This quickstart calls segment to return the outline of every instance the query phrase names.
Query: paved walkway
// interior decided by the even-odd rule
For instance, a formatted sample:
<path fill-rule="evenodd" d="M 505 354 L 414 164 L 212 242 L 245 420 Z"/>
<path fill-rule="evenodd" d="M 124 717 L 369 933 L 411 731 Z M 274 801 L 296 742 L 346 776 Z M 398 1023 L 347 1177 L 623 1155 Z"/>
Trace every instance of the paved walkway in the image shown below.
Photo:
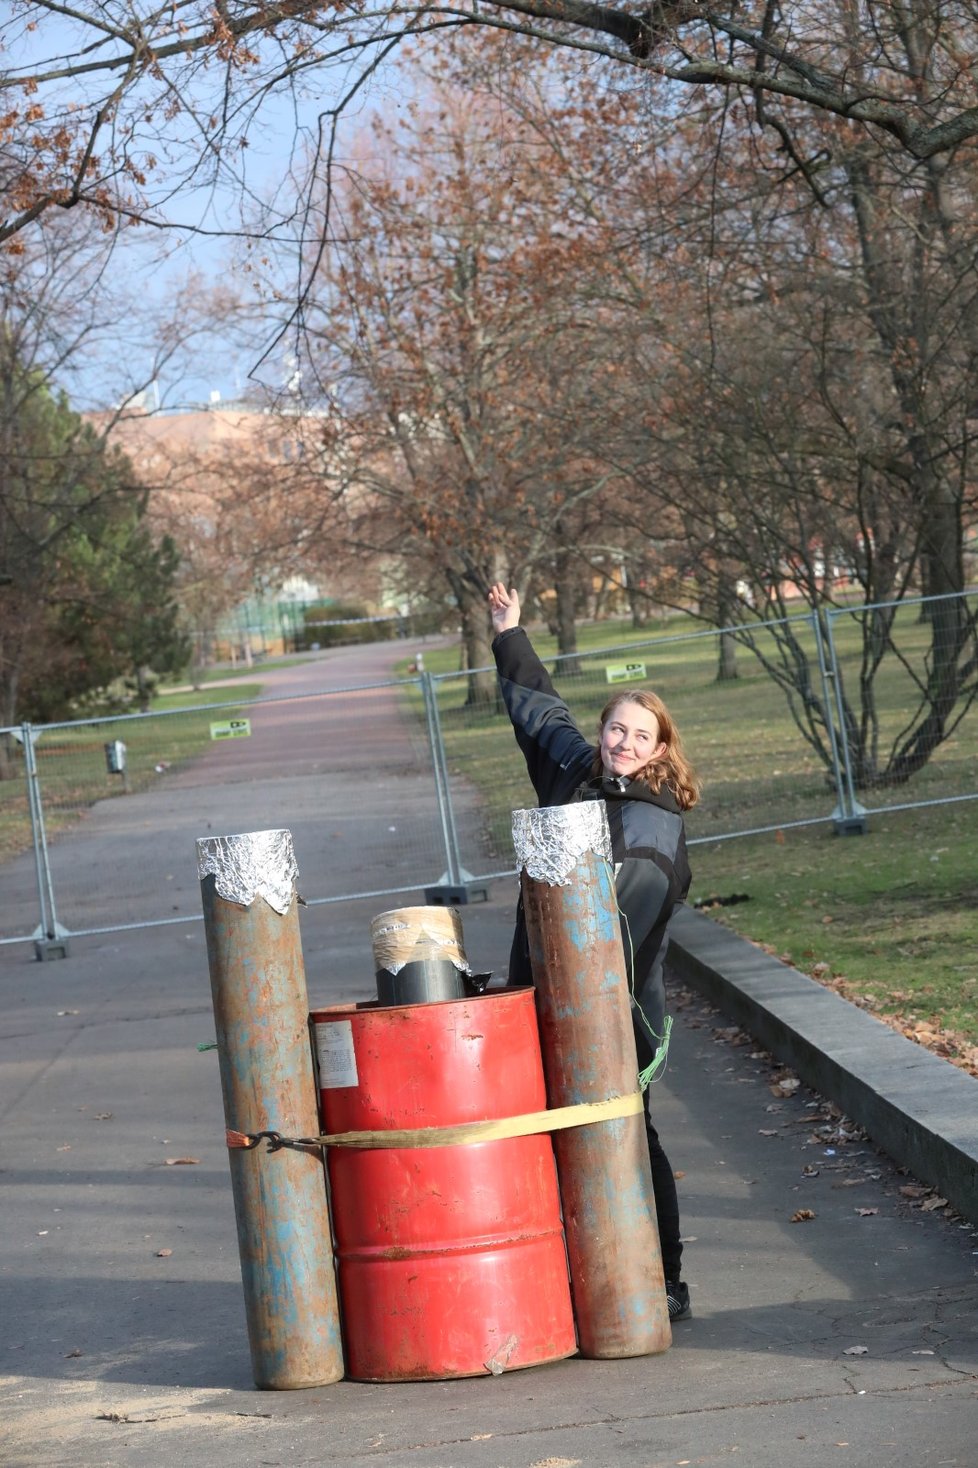
<path fill-rule="evenodd" d="M 369 1386 L 351 1383 L 297 1393 L 257 1393 L 251 1382 L 216 1057 L 196 1049 L 213 1035 L 203 929 L 195 925 L 73 940 L 70 959 L 38 965 L 29 947 L 0 949 L 0 1183 L 4 1203 L 0 1248 L 0 1461 L 8 1468 L 157 1468 L 168 1459 L 197 1468 L 308 1464 L 389 1468 L 728 1468 L 919 1468 L 923 1464 L 978 1468 L 978 1239 L 972 1226 L 920 1206 L 927 1197 L 804 1085 L 781 1095 L 782 1067 L 723 1016 L 680 990 L 670 1069 L 657 1091 L 656 1118 L 679 1179 L 695 1318 L 675 1327 L 673 1348 L 662 1357 L 615 1362 L 571 1361 L 494 1378 L 415 1385 Z M 310 1002 L 315 1006 L 355 999 L 373 992 L 369 927 L 376 905 L 366 901 L 301 912 Z M 463 914 L 467 952 L 475 968 L 504 969 L 515 892 L 501 882 Z M 289 826 L 307 785 L 278 780 L 281 825 Z M 187 825 L 187 864 L 199 828 Z"/>

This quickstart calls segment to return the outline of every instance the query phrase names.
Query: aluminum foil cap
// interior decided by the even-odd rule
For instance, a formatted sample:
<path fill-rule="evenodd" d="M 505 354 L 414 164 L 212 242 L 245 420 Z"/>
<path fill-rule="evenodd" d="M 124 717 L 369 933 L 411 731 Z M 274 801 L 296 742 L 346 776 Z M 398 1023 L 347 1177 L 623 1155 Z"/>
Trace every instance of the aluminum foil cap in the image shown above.
<path fill-rule="evenodd" d="M 552 886 L 569 886 L 571 873 L 582 857 L 591 852 L 610 863 L 612 859 L 612 844 L 605 802 L 590 800 L 572 804 L 513 812 L 513 835 L 517 866 L 531 877 Z"/>
<path fill-rule="evenodd" d="M 198 838 L 197 843 L 197 867 L 200 880 L 213 873 L 217 893 L 226 900 L 248 908 L 259 895 L 282 916 L 289 911 L 298 884 L 298 870 L 294 854 L 291 832 L 287 830 L 272 830 L 218 837 Z"/>

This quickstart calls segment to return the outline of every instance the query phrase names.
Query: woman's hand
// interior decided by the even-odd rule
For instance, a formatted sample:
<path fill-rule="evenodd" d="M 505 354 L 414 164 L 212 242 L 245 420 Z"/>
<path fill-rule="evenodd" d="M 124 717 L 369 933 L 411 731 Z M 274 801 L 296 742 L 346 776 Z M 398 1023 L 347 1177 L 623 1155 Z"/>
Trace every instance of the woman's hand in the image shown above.
<path fill-rule="evenodd" d="M 502 632 L 518 626 L 520 619 L 520 600 L 515 588 L 507 589 L 503 583 L 497 582 L 490 587 L 488 595 L 489 607 L 494 631 L 497 635 Z"/>

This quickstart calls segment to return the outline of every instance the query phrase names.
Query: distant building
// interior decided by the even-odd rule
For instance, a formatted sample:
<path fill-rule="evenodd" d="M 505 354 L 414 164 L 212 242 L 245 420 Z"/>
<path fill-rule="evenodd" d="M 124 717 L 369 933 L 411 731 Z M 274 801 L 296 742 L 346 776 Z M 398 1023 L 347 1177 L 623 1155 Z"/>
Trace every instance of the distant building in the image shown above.
<path fill-rule="evenodd" d="M 246 401 L 221 401 L 215 393 L 212 402 L 176 411 L 148 411 L 144 395 L 114 412 L 89 416 L 128 457 L 150 492 L 149 516 L 160 532 L 171 534 L 181 553 L 182 604 L 197 641 L 201 661 L 236 659 L 288 647 L 307 605 L 353 596 L 369 610 L 378 609 L 379 579 L 360 566 L 353 575 L 325 539 L 331 491 L 330 470 L 323 429 L 329 411 L 274 410 Z"/>

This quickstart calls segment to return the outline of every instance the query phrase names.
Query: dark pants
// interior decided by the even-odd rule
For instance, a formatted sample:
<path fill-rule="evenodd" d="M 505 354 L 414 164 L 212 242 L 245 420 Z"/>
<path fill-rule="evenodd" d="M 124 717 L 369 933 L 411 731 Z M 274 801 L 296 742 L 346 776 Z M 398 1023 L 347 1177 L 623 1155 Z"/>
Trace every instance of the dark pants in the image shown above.
<path fill-rule="evenodd" d="M 675 1282 L 680 1279 L 682 1250 L 677 1190 L 672 1168 L 663 1150 L 657 1133 L 646 1111 L 645 1116 L 664 1276 L 667 1282 Z"/>

